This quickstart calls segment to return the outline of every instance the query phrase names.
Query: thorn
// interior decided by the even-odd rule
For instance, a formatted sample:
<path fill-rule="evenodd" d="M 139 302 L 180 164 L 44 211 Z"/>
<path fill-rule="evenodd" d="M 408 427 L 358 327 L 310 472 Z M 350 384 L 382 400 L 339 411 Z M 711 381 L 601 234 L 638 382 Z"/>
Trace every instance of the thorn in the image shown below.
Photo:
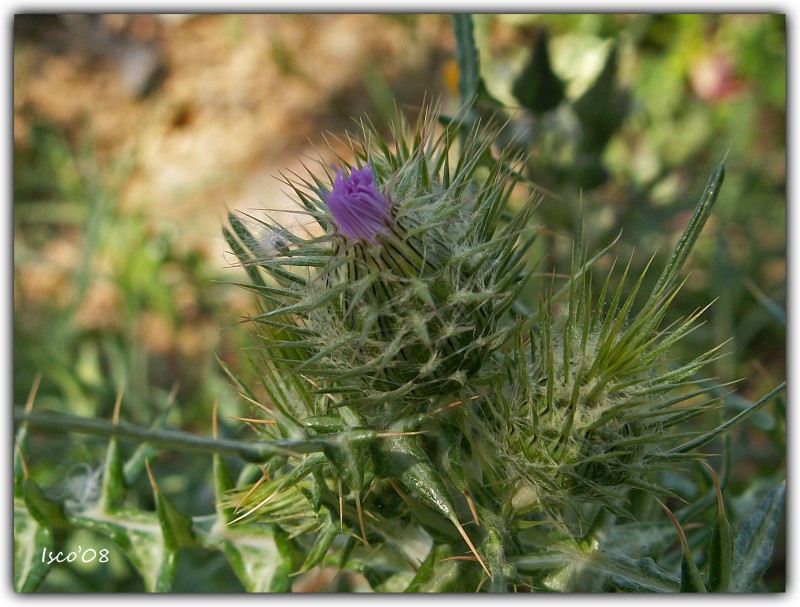
<path fill-rule="evenodd" d="M 33 382 L 25 407 L 25 411 L 26 415 L 31 411 L 35 398 L 38 392 L 39 387 L 42 376 L 42 372 L 39 372 L 36 376 Z"/>
<path fill-rule="evenodd" d="M 266 411 L 271 414 L 275 413 L 265 405 L 258 402 L 252 398 L 242 392 L 238 392 L 238 395 L 247 401 L 256 406 Z"/>
<path fill-rule="evenodd" d="M 155 496 L 157 497 L 159 490 L 154 477 L 150 465 L 150 461 L 148 457 L 145 461 L 146 470 Z"/>
<path fill-rule="evenodd" d="M 112 418 L 112 423 L 117 426 L 119 419 L 119 414 L 121 406 L 122 398 L 125 386 L 123 381 L 120 385 L 117 395 L 116 399 L 113 413 Z"/>
<path fill-rule="evenodd" d="M 377 480 L 374 476 L 368 487 L 362 499 L 366 499 L 373 489 L 376 483 Z"/>
<path fill-rule="evenodd" d="M 363 542 L 367 548 L 369 545 L 363 517 L 361 501 L 359 490 L 355 492 L 357 515 L 358 513 L 359 523 L 360 527 L 363 538 Z"/>
<path fill-rule="evenodd" d="M 717 475 L 713 469 L 705 460 L 701 460 L 701 462 L 707 469 L 711 475 L 714 483 L 717 496 L 719 514 L 723 516 L 725 515 L 725 509 L 724 502 L 721 489 Z"/>
<path fill-rule="evenodd" d="M 488 569 L 486 565 L 480 556 L 471 540 L 467 534 L 454 514 L 451 520 L 467 544 L 471 551 L 473 553 L 488 576 L 491 578 L 492 576 Z"/>
<path fill-rule="evenodd" d="M 406 494 L 402 491 L 393 478 L 389 477 L 388 479 L 391 484 L 395 490 L 401 498 L 407 505 L 410 504 L 410 500 Z"/>
<path fill-rule="evenodd" d="M 474 503 L 468 491 L 465 491 L 464 494 L 471 512 L 473 516 L 473 519 L 476 524 L 480 526 L 480 522 L 479 519 L 478 514 L 474 505 Z"/>
<path fill-rule="evenodd" d="M 29 474 L 24 454 L 22 450 L 21 446 L 18 441 L 15 440 L 15 445 L 18 451 L 20 464 L 21 464 L 23 475 L 26 478 L 28 478 Z"/>
<path fill-rule="evenodd" d="M 218 440 L 218 433 L 217 414 L 218 402 L 219 401 L 215 400 L 212 409 L 212 436 L 214 440 Z"/>
<path fill-rule="evenodd" d="M 420 431 L 395 432 L 376 433 L 378 434 L 374 435 L 379 438 L 393 437 L 402 436 L 409 436 L 425 434 L 429 432 L 425 430 Z"/>
<path fill-rule="evenodd" d="M 688 543 L 684 531 L 681 526 L 678 520 L 666 505 L 657 498 L 654 498 L 659 504 L 664 511 L 670 519 L 674 526 L 675 526 L 678 533 L 681 544 L 684 550 L 688 550 Z"/>
<path fill-rule="evenodd" d="M 733 143 L 732 139 L 731 139 L 726 150 L 726 151 L 720 164 L 724 165 L 727 161 L 730 152 L 732 148 Z"/>
<path fill-rule="evenodd" d="M 276 490 L 261 502 L 243 514 L 229 522 L 228 525 L 235 523 L 247 517 L 256 511 L 264 506 L 270 501 L 278 494 L 277 490 Z"/>
<path fill-rule="evenodd" d="M 305 375 L 301 374 L 299 374 L 302 378 L 310 384 L 316 389 L 320 390 L 320 384 L 311 379 Z"/>
<path fill-rule="evenodd" d="M 431 414 L 437 414 L 447 409 L 455 407 L 470 401 L 475 400 L 481 397 L 480 395 L 475 395 L 465 399 L 455 401 L 447 405 L 442 406 L 434 410 Z"/>
<path fill-rule="evenodd" d="M 244 504 L 247 500 L 253 493 L 267 478 L 265 470 L 264 471 L 262 467 L 262 475 L 251 488 L 242 499 L 239 504 L 235 508 L 233 513 L 236 514 L 240 510 L 241 510 Z"/>
<path fill-rule="evenodd" d="M 340 528 L 343 532 L 343 502 L 342 487 L 342 483 L 341 479 L 337 479 L 338 493 L 339 512 Z"/>
<path fill-rule="evenodd" d="M 176 401 L 179 388 L 179 382 L 175 381 L 173 384 L 169 394 L 168 395 L 166 401 L 166 407 L 168 408 L 172 406 Z"/>
<path fill-rule="evenodd" d="M 265 424 L 269 425 L 278 424 L 277 420 L 269 419 L 262 419 L 246 418 L 234 416 L 227 417 L 230 419 L 257 424 Z"/>

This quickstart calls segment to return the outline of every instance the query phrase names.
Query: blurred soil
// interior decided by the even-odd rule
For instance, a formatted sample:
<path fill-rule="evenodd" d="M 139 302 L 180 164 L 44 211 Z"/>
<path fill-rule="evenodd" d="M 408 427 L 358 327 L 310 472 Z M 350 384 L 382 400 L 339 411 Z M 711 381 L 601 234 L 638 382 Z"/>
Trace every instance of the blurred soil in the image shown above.
<path fill-rule="evenodd" d="M 387 113 L 394 97 L 399 104 L 419 105 L 424 96 L 438 96 L 453 53 L 449 21 L 445 16 L 339 15 L 140 15 L 17 15 L 14 24 L 14 143 L 17 153 L 28 146 L 32 126 L 44 124 L 62 130 L 71 141 L 91 140 L 104 160 L 133 161 L 133 171 L 118 202 L 121 212 L 143 211 L 150 222 L 174 224 L 180 246 L 203 251 L 214 265 L 223 265 L 220 227 L 227 211 L 281 206 L 288 198 L 276 177 L 283 170 L 302 172 L 303 156 L 319 157 L 312 143 L 324 149 L 323 132 L 356 127 L 351 119 L 369 112 Z"/>

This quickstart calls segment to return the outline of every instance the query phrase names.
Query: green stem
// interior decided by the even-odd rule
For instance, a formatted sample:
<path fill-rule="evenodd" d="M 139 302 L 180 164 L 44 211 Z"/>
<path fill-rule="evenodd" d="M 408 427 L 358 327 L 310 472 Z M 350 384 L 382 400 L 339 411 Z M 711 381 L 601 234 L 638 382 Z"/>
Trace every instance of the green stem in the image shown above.
<path fill-rule="evenodd" d="M 210 438 L 173 430 L 143 428 L 122 422 L 114 423 L 104 420 L 80 417 L 48 410 L 34 410 L 26 413 L 24 407 L 14 405 L 14 420 L 45 430 L 61 432 L 73 432 L 107 437 L 112 436 L 122 439 L 148 443 L 160 448 L 237 457 L 253 462 L 262 462 L 274 455 L 283 455 L 290 456 L 305 453 L 322 452 L 325 446 L 338 440 L 337 434 L 326 435 L 324 439 L 285 439 L 269 441 L 247 441 Z"/>
<path fill-rule="evenodd" d="M 479 70 L 478 55 L 474 37 L 474 29 L 472 15 L 468 14 L 453 14 L 453 21 L 454 33 L 457 47 L 456 53 L 459 70 L 459 78 L 458 87 L 461 104 L 464 109 L 470 107 L 478 93 Z"/>

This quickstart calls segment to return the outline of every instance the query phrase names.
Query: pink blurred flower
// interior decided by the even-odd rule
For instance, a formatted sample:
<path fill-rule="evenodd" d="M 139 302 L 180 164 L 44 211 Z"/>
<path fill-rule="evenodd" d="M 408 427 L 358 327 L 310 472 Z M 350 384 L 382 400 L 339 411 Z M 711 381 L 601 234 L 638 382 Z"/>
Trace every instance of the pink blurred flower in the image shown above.
<path fill-rule="evenodd" d="M 720 102 L 730 100 L 741 96 L 747 88 L 747 84 L 743 81 L 736 78 L 734 74 L 734 65 L 729 57 L 721 54 L 710 55 L 700 59 L 691 69 L 689 75 L 692 88 L 696 95 L 701 99 L 708 102 Z"/>

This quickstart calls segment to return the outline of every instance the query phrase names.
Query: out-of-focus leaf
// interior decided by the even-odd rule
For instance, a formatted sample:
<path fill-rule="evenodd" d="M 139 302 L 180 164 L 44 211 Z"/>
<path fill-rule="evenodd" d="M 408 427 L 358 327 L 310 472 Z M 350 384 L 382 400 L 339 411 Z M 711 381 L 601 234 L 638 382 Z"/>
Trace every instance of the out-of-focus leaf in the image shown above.
<path fill-rule="evenodd" d="M 638 522 L 618 524 L 609 527 L 602 537 L 599 547 L 604 550 L 622 552 L 632 555 L 649 556 L 654 558 L 660 555 L 674 540 L 674 527 L 665 522 Z"/>
<path fill-rule="evenodd" d="M 122 550 L 142 577 L 146 592 L 162 592 L 170 590 L 177 565 L 177 550 L 169 547 L 175 545 L 171 538 L 168 544 L 160 521 L 156 513 L 121 510 L 110 514 L 105 514 L 100 518 L 94 518 L 89 514 L 83 514 L 70 519 L 74 526 L 88 529 L 110 537 Z"/>
<path fill-rule="evenodd" d="M 16 498 L 14 502 L 14 587 L 16 592 L 34 592 L 39 586 L 49 571 L 50 567 L 45 556 L 53 547 L 53 535 L 51 529 L 38 521 L 31 515 L 22 499 Z"/>
<path fill-rule="evenodd" d="M 771 563 L 774 540 L 781 520 L 785 496 L 785 481 L 767 493 L 755 511 L 741 523 L 735 540 L 733 560 L 733 570 L 730 590 L 734 592 L 745 592 L 750 590 Z"/>
<path fill-rule="evenodd" d="M 368 553 L 362 556 L 358 560 L 352 559 L 348 564 L 348 568 L 357 570 L 365 577 L 373 591 L 385 593 L 397 593 L 406 591 L 415 575 L 415 571 L 411 569 L 399 554 L 393 550 L 370 548 Z"/>
<path fill-rule="evenodd" d="M 601 153 L 613 134 L 619 129 L 628 113 L 630 106 L 630 96 L 628 92 L 621 89 L 616 81 L 618 65 L 618 48 L 616 44 L 610 51 L 602 71 L 596 80 L 573 105 L 576 114 L 582 126 L 583 132 L 580 147 L 583 151 Z"/>
<path fill-rule="evenodd" d="M 192 527 L 192 519 L 178 510 L 172 503 L 167 496 L 163 494 L 153 481 L 154 496 L 157 508 L 156 512 L 164 533 L 165 543 L 168 549 L 177 551 L 178 548 L 187 547 L 191 547 L 196 544 Z"/>
<path fill-rule="evenodd" d="M 329 511 L 323 510 L 320 517 L 324 521 L 322 529 L 318 533 L 315 541 L 308 553 L 305 560 L 302 565 L 300 571 L 304 572 L 311 569 L 321 562 L 326 555 L 331 545 L 336 537 L 340 532 L 338 525 L 331 517 Z"/>
<path fill-rule="evenodd" d="M 593 550 L 589 552 L 580 551 L 571 547 L 564 549 L 551 549 L 529 554 L 517 556 L 508 559 L 521 571 L 532 574 L 535 578 L 544 579 L 544 585 L 552 590 L 591 592 L 608 591 L 643 592 L 678 592 L 680 580 L 657 565 L 652 558 L 631 559 L 624 550 Z M 561 587 L 557 584 L 570 584 Z"/>
<path fill-rule="evenodd" d="M 291 575 L 295 569 L 296 551 L 290 542 L 288 534 L 276 525 L 273 529 L 273 536 L 278 553 L 280 557 L 276 565 L 272 579 L 269 588 L 269 592 L 291 592 Z"/>
<path fill-rule="evenodd" d="M 678 590 L 678 580 L 669 573 L 657 565 L 652 558 L 636 559 L 629 559 L 620 555 L 616 555 L 614 564 L 603 568 L 608 577 L 603 584 L 603 591 L 642 592 L 673 592 Z"/>
<path fill-rule="evenodd" d="M 247 592 L 268 592 L 275 588 L 287 588 L 289 571 L 283 560 L 282 555 L 277 545 L 273 533 L 275 526 L 262 524 L 236 527 L 215 528 L 217 532 L 205 539 L 204 544 L 217 546 L 222 549 L 228 560 L 233 571 L 242 583 Z"/>
<path fill-rule="evenodd" d="M 100 509 L 103 511 L 113 510 L 121 506 L 127 492 L 128 486 L 126 482 L 123 462 L 119 445 L 117 439 L 112 437 L 108 445 L 103 473 L 103 478 L 100 502 Z"/>
<path fill-rule="evenodd" d="M 43 525 L 53 527 L 67 525 L 62 505 L 47 498 L 41 489 L 34 481 L 27 477 L 23 478 L 22 490 L 23 498 L 30 514 L 32 516 Z"/>
<path fill-rule="evenodd" d="M 223 524 L 226 524 L 234 518 L 233 513 L 234 508 L 225 499 L 226 493 L 232 489 L 234 484 L 222 457 L 216 453 L 213 457 L 213 470 L 215 494 L 216 499 L 215 502 L 218 520 Z"/>
<path fill-rule="evenodd" d="M 449 560 L 453 555 L 449 545 L 438 545 L 433 549 L 420 567 L 405 592 L 476 592 L 481 577 L 476 563 L 468 560 Z M 475 568 L 474 575 L 468 574 L 471 567 Z"/>
<path fill-rule="evenodd" d="M 725 510 L 721 487 L 716 475 L 711 468 L 707 466 L 712 474 L 717 495 L 717 506 L 718 510 L 716 519 L 712 527 L 712 534 L 709 542 L 708 559 L 708 589 L 713 592 L 727 592 L 730 586 L 732 571 L 733 549 L 733 532 Z"/>
<path fill-rule="evenodd" d="M 513 84 L 512 92 L 520 104 L 536 114 L 540 114 L 551 110 L 557 107 L 564 97 L 564 85 L 552 69 L 548 49 L 548 35 L 546 30 L 542 30 L 537 37 L 528 62 Z"/>

